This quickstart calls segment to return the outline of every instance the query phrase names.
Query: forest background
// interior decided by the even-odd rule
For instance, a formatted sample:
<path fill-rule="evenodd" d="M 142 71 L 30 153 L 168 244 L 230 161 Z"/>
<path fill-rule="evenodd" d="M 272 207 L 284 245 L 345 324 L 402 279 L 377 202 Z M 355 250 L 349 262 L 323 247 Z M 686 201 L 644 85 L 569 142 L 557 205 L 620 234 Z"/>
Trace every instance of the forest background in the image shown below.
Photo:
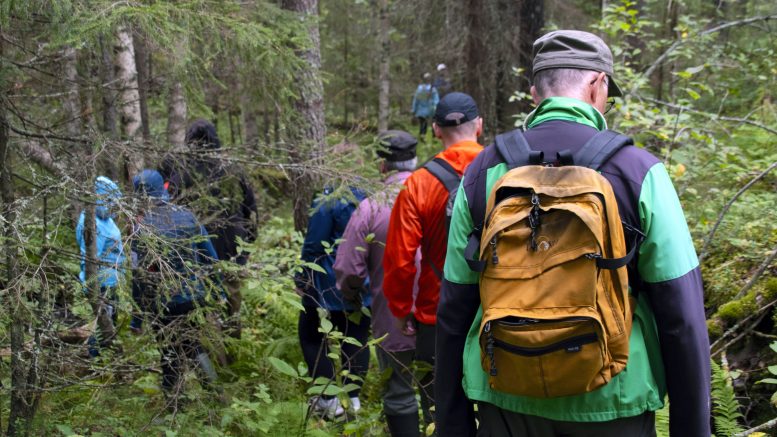
<path fill-rule="evenodd" d="M 774 275 L 777 250 L 777 113 L 773 101 L 777 83 L 777 6 L 770 0 L 418 0 L 281 0 L 208 1 L 0 0 L 0 253 L 0 428 L 9 435 L 384 435 L 377 367 L 367 377 L 361 414 L 348 423 L 326 423 L 310 418 L 305 401 L 313 393 L 343 394 L 341 380 L 329 385 L 307 377 L 296 340 L 296 318 L 300 305 L 290 276 L 301 266 L 298 256 L 312 197 L 325 186 L 375 188 L 379 177 L 374 156 L 374 136 L 378 129 L 401 128 L 414 132 L 409 103 L 422 74 L 446 63 L 453 88 L 475 96 L 485 120 L 484 145 L 497 133 L 512 128 L 531 107 L 528 98 L 531 41 L 546 31 L 558 28 L 584 29 L 600 34 L 613 49 L 617 81 L 626 94 L 607 116 L 610 127 L 633 136 L 638 144 L 663 159 L 679 193 L 702 265 L 713 368 L 714 423 L 717 436 L 770 432 L 777 421 L 777 280 Z M 200 117 L 215 121 L 224 144 L 223 157 L 246 169 L 259 195 L 260 233 L 256 242 L 242 246 L 253 254 L 244 288 L 244 335 L 240 340 L 224 339 L 214 331 L 205 335 L 214 349 L 226 347 L 238 360 L 218 370 L 229 401 L 222 405 L 190 379 L 191 405 L 176 414 L 166 414 L 158 384 L 158 355 L 153 336 L 132 337 L 127 327 L 132 305 L 128 287 L 120 288 L 120 315 L 114 347 L 95 360 L 85 359 L 84 334 L 101 322 L 102 305 L 92 284 L 84 294 L 77 280 L 79 261 L 73 230 L 80 210 L 94 211 L 93 179 L 101 173 L 121 182 L 125 195 L 132 193 L 128 178 L 143 167 L 155 167 L 167 151 L 185 152 L 182 135 L 188 122 Z M 125 196 L 118 221 L 125 230 L 133 217 L 133 196 Z M 422 161 L 440 150 L 440 143 L 427 136 L 418 148 Z M 346 157 L 333 151 L 343 140 L 362 146 Z M 667 412 L 657 414 L 659 435 L 667 435 Z M 60 317 L 63 306 L 74 312 L 77 323 Z M 334 340 L 343 338 L 324 323 L 321 328 Z M 93 244 L 87 265 L 95 272 Z"/>

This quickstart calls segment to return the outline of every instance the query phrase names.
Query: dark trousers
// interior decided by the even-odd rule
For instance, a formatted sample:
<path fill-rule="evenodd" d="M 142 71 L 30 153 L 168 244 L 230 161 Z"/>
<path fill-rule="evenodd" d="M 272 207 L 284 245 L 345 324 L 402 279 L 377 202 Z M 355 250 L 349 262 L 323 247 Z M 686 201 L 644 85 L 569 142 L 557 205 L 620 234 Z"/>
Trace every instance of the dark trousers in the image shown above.
<path fill-rule="evenodd" d="M 336 374 L 334 362 L 328 357 L 329 349 L 326 335 L 318 330 L 321 322 L 317 307 L 306 306 L 304 311 L 300 312 L 298 327 L 299 338 L 304 358 L 309 370 L 309 374 L 314 378 L 323 377 L 334 380 Z M 349 313 L 342 311 L 329 311 L 329 319 L 337 330 L 347 337 L 351 337 L 359 341 L 362 345 L 366 345 L 369 335 L 370 319 L 362 313 L 358 323 L 348 319 Z M 368 348 L 344 342 L 340 344 L 342 369 L 348 369 L 350 374 L 363 378 L 368 371 L 370 353 Z M 354 384 L 359 387 L 349 392 L 350 397 L 359 396 L 362 380 L 353 379 L 345 382 Z M 332 396 L 322 396 L 327 399 Z"/>
<path fill-rule="evenodd" d="M 421 396 L 421 402 L 425 423 L 429 424 L 434 421 L 434 417 L 431 407 L 434 406 L 434 374 L 436 331 L 435 325 L 429 325 L 418 322 L 416 336 L 416 353 L 415 358 L 426 370 L 419 373 L 419 389 Z"/>
<path fill-rule="evenodd" d="M 557 421 L 508 411 L 487 403 L 478 403 L 479 428 L 477 433 L 478 437 L 626 437 L 656 437 L 654 412 L 649 412 L 633 417 L 624 418 L 603 422 L 577 422 Z"/>
<path fill-rule="evenodd" d="M 417 117 L 417 118 L 419 122 L 419 136 L 423 138 L 426 134 L 428 126 L 428 121 L 429 119 L 425 117 Z"/>
<path fill-rule="evenodd" d="M 381 374 L 390 369 L 390 374 L 383 391 L 383 407 L 385 415 L 396 416 L 414 414 L 417 418 L 418 412 L 418 408 L 411 369 L 413 359 L 416 351 L 412 350 L 389 352 L 378 346 L 377 353 Z"/>
<path fill-rule="evenodd" d="M 152 326 L 155 331 L 161 357 L 162 379 L 162 388 L 169 392 L 176 389 L 184 372 L 187 359 L 195 361 L 197 356 L 204 351 L 199 339 L 199 330 L 197 325 L 187 316 L 195 307 L 194 301 L 185 303 L 169 303 L 164 311 L 152 320 Z"/>

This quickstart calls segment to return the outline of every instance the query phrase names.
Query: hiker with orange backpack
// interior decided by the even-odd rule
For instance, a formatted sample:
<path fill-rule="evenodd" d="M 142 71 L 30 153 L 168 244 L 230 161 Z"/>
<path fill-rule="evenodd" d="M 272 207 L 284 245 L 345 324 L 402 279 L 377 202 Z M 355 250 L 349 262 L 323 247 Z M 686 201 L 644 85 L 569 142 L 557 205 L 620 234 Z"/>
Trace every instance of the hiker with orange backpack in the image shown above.
<path fill-rule="evenodd" d="M 433 129 L 436 137 L 442 140 L 444 150 L 406 180 L 404 189 L 400 191 L 391 213 L 383 263 L 384 269 L 383 289 L 390 311 L 401 321 L 401 325 L 409 335 L 408 325 L 417 325 L 416 338 L 416 360 L 434 365 L 436 315 L 442 267 L 445 261 L 445 243 L 447 236 L 447 212 L 449 200 L 453 198 L 458 187 L 460 176 L 483 147 L 476 142 L 482 131 L 482 121 L 475 101 L 467 94 L 456 92 L 446 95 L 439 103 L 434 116 Z M 433 372 L 428 372 L 420 381 L 425 422 L 430 423 L 433 419 L 429 408 L 433 405 Z M 416 252 L 420 248 L 422 257 L 417 296 L 414 300 L 412 285 L 416 276 Z"/>
<path fill-rule="evenodd" d="M 437 432 L 447 436 L 502 435 L 549 436 L 655 436 L 654 412 L 663 406 L 666 393 L 670 402 L 670 434 L 677 436 L 710 436 L 710 364 L 700 268 L 678 197 L 662 162 L 647 152 L 632 145 L 631 138 L 608 130 L 603 114 L 609 97 L 622 96 L 613 78 L 612 52 L 600 38 L 587 32 L 562 30 L 549 33 L 534 42 L 532 95 L 537 106 L 524 123 L 524 129 L 501 134 L 468 168 L 453 209 L 443 283 L 437 316 L 437 378 L 457 383 L 436 386 Z M 479 430 L 476 425 L 472 402 L 477 403 Z"/>

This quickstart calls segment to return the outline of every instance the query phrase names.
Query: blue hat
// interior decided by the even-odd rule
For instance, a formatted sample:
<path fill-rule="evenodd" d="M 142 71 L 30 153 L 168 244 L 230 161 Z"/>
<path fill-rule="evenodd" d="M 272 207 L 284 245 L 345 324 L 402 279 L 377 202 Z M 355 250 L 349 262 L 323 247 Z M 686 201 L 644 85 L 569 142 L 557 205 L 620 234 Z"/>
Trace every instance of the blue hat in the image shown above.
<path fill-rule="evenodd" d="M 451 92 L 443 97 L 437 105 L 434 117 L 434 121 L 438 126 L 443 127 L 457 126 L 473 120 L 479 117 L 479 111 L 476 103 L 472 97 L 467 94 L 459 92 Z"/>
<path fill-rule="evenodd" d="M 165 187 L 163 178 L 158 171 L 150 169 L 146 169 L 133 178 L 133 185 L 135 193 L 143 194 L 164 200 L 169 200 L 169 195 Z"/>

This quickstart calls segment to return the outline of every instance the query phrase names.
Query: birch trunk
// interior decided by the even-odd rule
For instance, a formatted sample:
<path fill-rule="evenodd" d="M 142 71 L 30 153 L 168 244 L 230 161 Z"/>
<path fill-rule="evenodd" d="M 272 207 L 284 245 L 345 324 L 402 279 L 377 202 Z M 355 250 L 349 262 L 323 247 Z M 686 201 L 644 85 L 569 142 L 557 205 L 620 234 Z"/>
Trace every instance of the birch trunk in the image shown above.
<path fill-rule="evenodd" d="M 122 137 L 128 144 L 128 148 L 124 152 L 125 164 L 124 175 L 128 181 L 143 168 L 143 157 L 137 146 L 140 142 L 140 133 L 142 122 L 141 118 L 140 101 L 137 72 L 132 34 L 128 28 L 123 26 L 118 29 L 114 46 L 115 58 L 114 64 L 116 80 L 118 87 L 118 107 L 120 115 Z"/>
<path fill-rule="evenodd" d="M 290 121 L 289 129 L 291 146 L 290 150 L 291 160 L 297 164 L 308 164 L 314 167 L 320 165 L 324 150 L 325 125 L 323 97 L 323 87 L 320 72 L 321 66 L 319 29 L 318 24 L 318 0 L 283 0 L 281 7 L 298 13 L 308 24 L 308 34 L 310 43 L 307 49 L 298 51 L 298 55 L 305 63 L 297 75 L 295 95 L 299 96 L 293 103 L 298 118 Z M 294 190 L 293 196 L 295 228 L 300 231 L 306 230 L 308 221 L 308 210 L 313 196 L 314 178 L 309 171 L 299 170 L 295 172 L 293 184 Z"/>
<path fill-rule="evenodd" d="M 390 105 L 389 97 L 390 85 L 390 48 L 389 31 L 390 27 L 388 5 L 388 0 L 379 0 L 380 41 L 379 80 L 378 117 L 378 130 L 383 131 L 388 130 Z"/>
<path fill-rule="evenodd" d="M 187 106 L 183 88 L 181 82 L 176 80 L 170 86 L 168 101 L 168 114 L 167 135 L 168 141 L 174 150 L 181 150 L 184 148 L 187 113 Z"/>

